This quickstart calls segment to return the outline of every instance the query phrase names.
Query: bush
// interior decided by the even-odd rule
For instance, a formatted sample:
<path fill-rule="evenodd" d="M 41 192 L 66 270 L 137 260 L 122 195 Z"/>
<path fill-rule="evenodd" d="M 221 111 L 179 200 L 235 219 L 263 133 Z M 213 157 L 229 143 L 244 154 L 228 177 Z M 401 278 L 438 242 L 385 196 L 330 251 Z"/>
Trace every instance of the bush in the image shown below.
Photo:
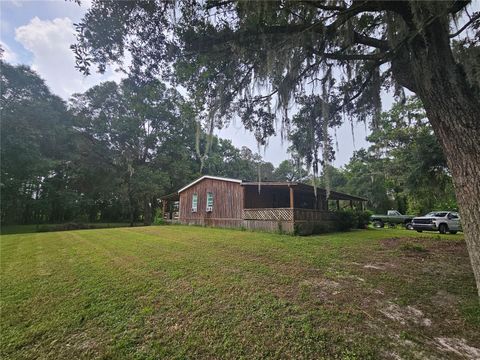
<path fill-rule="evenodd" d="M 370 218 L 372 214 L 373 213 L 367 210 L 366 211 L 356 210 L 354 213 L 356 217 L 357 224 L 357 228 L 361 229 L 365 229 L 368 225 L 370 221 Z"/>
<path fill-rule="evenodd" d="M 152 224 L 155 225 L 162 225 L 167 224 L 167 223 L 164 218 L 164 214 L 162 210 L 158 209 L 155 214 Z"/>
<path fill-rule="evenodd" d="M 71 230 L 88 229 L 92 229 L 96 227 L 93 225 L 82 223 L 75 223 L 71 222 L 73 223 L 58 224 L 50 225 L 43 225 L 38 228 L 38 232 L 42 232 L 61 231 Z"/>
<path fill-rule="evenodd" d="M 331 231 L 329 227 L 325 224 L 321 223 L 314 225 L 312 231 L 313 234 L 319 234 L 326 233 L 330 231 Z"/>
<path fill-rule="evenodd" d="M 337 218 L 336 222 L 337 226 L 337 230 L 342 231 L 346 231 L 352 229 L 365 229 L 368 225 L 370 220 L 371 212 L 367 211 L 355 210 L 347 209 L 345 210 L 335 211 Z"/>
<path fill-rule="evenodd" d="M 354 215 L 352 211 L 339 210 L 341 211 L 335 211 L 336 215 L 336 226 L 337 230 L 342 231 L 347 231 L 353 228 L 355 228 L 355 223 L 356 223 Z"/>

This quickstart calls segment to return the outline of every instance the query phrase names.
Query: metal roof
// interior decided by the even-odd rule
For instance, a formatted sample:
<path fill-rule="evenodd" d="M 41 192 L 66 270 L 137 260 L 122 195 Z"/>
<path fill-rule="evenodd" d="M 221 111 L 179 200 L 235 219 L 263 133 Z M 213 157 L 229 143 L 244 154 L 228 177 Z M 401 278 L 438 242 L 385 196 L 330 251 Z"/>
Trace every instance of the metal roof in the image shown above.
<path fill-rule="evenodd" d="M 272 181 L 263 181 L 261 182 L 242 182 L 242 186 L 257 186 L 259 185 L 264 186 L 262 185 L 269 186 L 295 186 L 300 184 L 302 183 L 292 182 Z"/>
<path fill-rule="evenodd" d="M 309 191 L 314 192 L 314 187 L 311 185 L 295 182 L 282 182 L 274 181 L 272 182 L 267 181 L 263 182 L 244 182 L 240 185 L 245 186 L 266 186 L 266 187 L 270 186 L 281 187 L 281 186 L 288 187 L 299 187 L 305 190 Z M 368 201 L 368 199 L 363 197 L 347 194 L 331 190 L 328 199 L 331 200 L 342 200 L 363 201 Z M 317 187 L 317 191 L 324 193 L 326 193 L 326 189 L 321 188 Z"/>
<path fill-rule="evenodd" d="M 312 185 L 296 182 L 269 181 L 257 182 L 243 182 L 242 180 L 229 178 L 220 177 L 216 176 L 205 175 L 201 177 L 181 188 L 176 194 L 178 194 L 199 182 L 205 179 L 219 180 L 221 181 L 234 182 L 242 185 L 243 186 L 263 186 L 270 187 L 268 186 L 281 187 L 294 187 L 303 188 L 303 190 L 314 192 L 314 188 Z M 330 191 L 328 199 L 331 200 L 343 200 L 364 201 L 368 201 L 368 199 L 363 197 L 347 194 L 335 191 Z M 325 189 L 317 187 L 317 191 L 324 193 L 326 193 Z M 163 198 L 169 197 L 175 193 L 166 196 Z"/>

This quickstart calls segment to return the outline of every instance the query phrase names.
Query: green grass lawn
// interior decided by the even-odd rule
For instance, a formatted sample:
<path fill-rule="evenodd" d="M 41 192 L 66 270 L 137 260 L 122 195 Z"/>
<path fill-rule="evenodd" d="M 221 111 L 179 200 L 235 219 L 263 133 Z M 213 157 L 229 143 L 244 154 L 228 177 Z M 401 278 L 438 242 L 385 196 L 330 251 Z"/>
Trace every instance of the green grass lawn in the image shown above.
<path fill-rule="evenodd" d="M 1 235 L 1 357 L 24 359 L 127 358 L 131 359 L 196 358 L 337 358 L 341 359 L 414 358 L 480 358 L 480 308 L 472 272 L 462 235 L 421 234 L 404 230 L 366 230 L 306 237 L 184 226 L 142 227 L 8 235 Z"/>

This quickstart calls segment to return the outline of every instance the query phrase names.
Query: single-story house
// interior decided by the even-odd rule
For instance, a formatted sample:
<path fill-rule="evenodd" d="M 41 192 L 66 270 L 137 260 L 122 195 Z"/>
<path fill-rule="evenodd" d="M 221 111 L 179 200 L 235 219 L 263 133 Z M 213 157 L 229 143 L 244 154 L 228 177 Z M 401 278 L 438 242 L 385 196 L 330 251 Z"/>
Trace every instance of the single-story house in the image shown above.
<path fill-rule="evenodd" d="M 331 191 L 327 198 L 327 190 L 318 187 L 316 193 L 313 186 L 297 182 L 246 182 L 241 180 L 211 176 L 203 176 L 178 190 L 178 192 L 162 197 L 164 216 L 166 220 L 175 221 L 186 224 L 221 227 L 233 227 L 290 233 L 309 234 L 319 229 L 324 231 L 334 227 L 334 223 L 336 219 L 335 213 L 328 209 L 333 206 L 338 209 L 347 206 L 364 210 L 364 203 L 369 200 L 362 197 Z"/>

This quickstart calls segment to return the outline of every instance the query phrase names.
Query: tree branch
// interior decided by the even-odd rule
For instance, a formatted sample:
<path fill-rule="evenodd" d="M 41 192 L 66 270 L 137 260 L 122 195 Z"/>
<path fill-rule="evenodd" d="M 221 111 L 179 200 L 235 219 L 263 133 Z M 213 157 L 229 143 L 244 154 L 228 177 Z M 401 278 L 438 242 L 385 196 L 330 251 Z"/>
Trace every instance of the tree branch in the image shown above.
<path fill-rule="evenodd" d="M 354 54 L 332 53 L 322 53 L 318 56 L 323 56 L 328 59 L 344 61 L 359 60 L 372 60 L 379 61 L 386 57 L 387 53 L 380 53 L 358 54 Z"/>
<path fill-rule="evenodd" d="M 465 25 L 456 32 L 452 34 L 449 35 L 449 38 L 453 38 L 457 36 L 465 30 L 469 26 L 474 22 L 479 19 L 480 19 L 480 12 L 476 12 L 471 18 Z"/>
<path fill-rule="evenodd" d="M 374 1 L 364 0 L 360 1 L 358 0 L 353 2 L 351 6 L 338 14 L 338 18 L 331 24 L 326 27 L 327 33 L 332 33 L 338 29 L 342 25 L 355 16 L 361 13 L 366 12 L 393 11 L 393 12 L 402 13 L 407 3 L 396 1 Z"/>
<path fill-rule="evenodd" d="M 355 31 L 354 32 L 354 42 L 356 43 L 378 48 L 385 51 L 389 50 L 390 48 L 387 41 L 374 38 L 363 35 Z"/>
<path fill-rule="evenodd" d="M 320 1 L 310 0 L 305 0 L 300 2 L 322 10 L 331 11 L 343 11 L 347 9 L 347 8 L 343 6 L 327 5 L 320 3 L 318 2 Z"/>
<path fill-rule="evenodd" d="M 237 0 L 230 0 L 220 1 L 210 0 L 207 2 L 206 9 L 209 10 L 213 8 L 220 7 L 234 3 Z"/>
<path fill-rule="evenodd" d="M 466 7 L 472 1 L 468 0 L 458 0 L 454 2 L 450 8 L 449 11 L 450 14 L 454 14 Z"/>

